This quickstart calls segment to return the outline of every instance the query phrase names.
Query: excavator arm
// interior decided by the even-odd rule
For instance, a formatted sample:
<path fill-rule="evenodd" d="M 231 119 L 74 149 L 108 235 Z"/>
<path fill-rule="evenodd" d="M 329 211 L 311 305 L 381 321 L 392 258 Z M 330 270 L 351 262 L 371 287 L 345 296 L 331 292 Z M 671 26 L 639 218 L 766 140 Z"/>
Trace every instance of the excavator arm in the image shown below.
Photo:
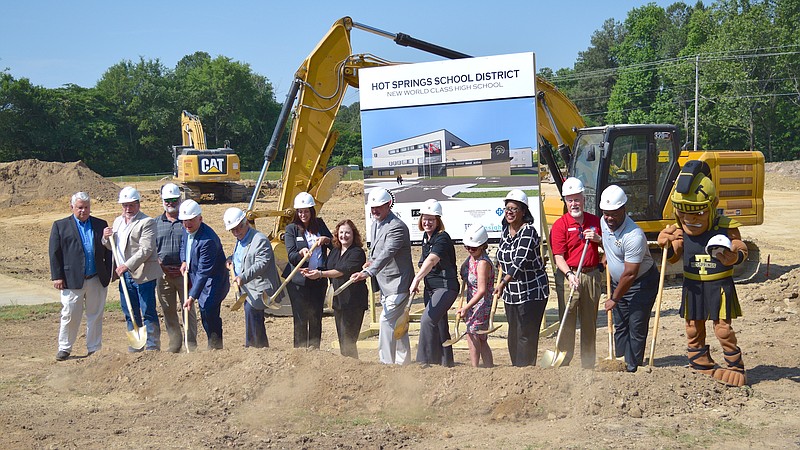
<path fill-rule="evenodd" d="M 469 55 L 420 40 L 403 33 L 394 34 L 353 21 L 350 17 L 344 17 L 336 22 L 299 67 L 278 119 L 275 129 L 264 154 L 264 162 L 246 213 L 251 222 L 263 217 L 277 217 L 270 238 L 277 244 L 294 213 L 292 203 L 295 196 L 304 191 L 313 194 L 319 210 L 329 198 L 344 173 L 340 167 L 327 171 L 327 165 L 338 136 L 332 127 L 348 86 L 357 87 L 359 69 L 396 64 L 369 54 L 352 54 L 350 31 L 355 28 L 391 39 L 399 45 L 407 46 L 450 59 L 469 58 Z M 558 143 L 562 151 L 575 137 L 577 128 L 585 125 L 575 106 L 551 84 L 537 77 L 538 132 L 541 138 Z M 277 147 L 291 117 L 290 135 L 284 161 L 280 195 L 277 207 L 269 210 L 258 209 L 257 205 L 266 172 L 277 154 Z"/>

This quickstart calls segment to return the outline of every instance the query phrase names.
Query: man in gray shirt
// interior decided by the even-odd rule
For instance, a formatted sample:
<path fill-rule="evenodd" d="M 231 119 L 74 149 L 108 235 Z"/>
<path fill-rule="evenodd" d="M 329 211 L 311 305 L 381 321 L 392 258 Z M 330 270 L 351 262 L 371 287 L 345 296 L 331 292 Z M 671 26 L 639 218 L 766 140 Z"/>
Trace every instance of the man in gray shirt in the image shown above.
<path fill-rule="evenodd" d="M 180 272 L 181 261 L 180 256 L 180 245 L 184 230 L 181 222 L 178 218 L 181 194 L 179 187 L 171 182 L 162 187 L 161 192 L 163 203 L 164 213 L 155 219 L 157 227 L 157 247 L 158 259 L 163 272 L 162 276 L 157 279 L 157 296 L 163 312 L 165 327 L 169 337 L 169 344 L 168 351 L 176 353 L 181 350 L 183 338 L 178 315 L 177 304 L 183 304 L 184 298 L 183 278 Z M 193 306 L 189 311 L 188 330 L 188 343 L 190 351 L 195 349 L 197 345 L 197 323 L 196 310 Z"/>
<path fill-rule="evenodd" d="M 600 208 L 603 213 L 601 224 L 603 245 L 612 281 L 612 289 L 605 304 L 605 310 L 612 310 L 615 328 L 616 357 L 624 356 L 627 372 L 635 372 L 643 362 L 650 316 L 658 291 L 659 277 L 653 259 L 650 254 L 645 234 L 626 213 L 625 205 L 627 197 L 623 189 L 615 185 L 610 185 L 601 193 Z"/>

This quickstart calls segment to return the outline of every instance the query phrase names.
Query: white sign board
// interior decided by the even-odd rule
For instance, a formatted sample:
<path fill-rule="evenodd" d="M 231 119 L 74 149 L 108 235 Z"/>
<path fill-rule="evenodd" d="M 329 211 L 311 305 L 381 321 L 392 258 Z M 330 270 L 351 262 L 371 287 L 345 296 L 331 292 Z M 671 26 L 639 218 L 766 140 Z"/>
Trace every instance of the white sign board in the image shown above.
<path fill-rule="evenodd" d="M 527 192 L 534 221 L 540 226 L 538 167 L 512 165 L 512 151 L 537 149 L 535 64 L 534 53 L 514 54 L 362 69 L 359 74 L 362 121 L 362 145 L 365 192 L 377 186 L 389 189 L 397 200 L 392 211 L 408 224 L 414 243 L 421 241 L 422 233 L 417 226 L 420 206 L 428 199 L 436 199 L 442 204 L 445 229 L 458 242 L 467 227 L 478 222 L 487 229 L 491 241 L 495 242 L 500 238 L 505 195 L 514 188 Z M 365 204 L 366 230 L 371 229 L 372 216 Z"/>

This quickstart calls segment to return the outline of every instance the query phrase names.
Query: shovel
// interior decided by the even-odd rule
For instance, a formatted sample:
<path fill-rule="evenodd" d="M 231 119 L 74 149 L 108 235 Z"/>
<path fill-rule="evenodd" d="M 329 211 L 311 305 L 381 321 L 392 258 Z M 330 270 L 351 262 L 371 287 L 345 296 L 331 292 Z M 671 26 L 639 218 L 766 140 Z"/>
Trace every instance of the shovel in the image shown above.
<path fill-rule="evenodd" d="M 540 367 L 560 367 L 567 354 L 567 350 L 561 349 L 560 346 L 560 339 L 562 335 L 563 328 L 566 322 L 568 316 L 573 306 L 572 301 L 575 289 L 572 285 L 565 310 L 559 328 L 556 340 L 556 351 L 545 351 L 538 363 Z M 577 270 L 578 275 L 582 272 L 583 265 L 586 253 L 590 242 L 586 239 L 584 246 Z"/>
<path fill-rule="evenodd" d="M 188 338 L 189 316 L 189 309 L 185 307 L 182 307 L 183 313 L 184 337 L 184 347 L 187 353 L 190 352 L 188 344 Z M 189 294 L 188 279 L 188 271 L 183 274 L 184 304 L 188 301 Z"/>
<path fill-rule="evenodd" d="M 270 305 L 275 302 L 275 301 L 285 288 L 290 281 L 310 257 L 318 245 L 321 239 L 317 239 L 303 258 L 299 262 L 291 272 L 285 279 L 279 288 L 275 292 L 268 300 Z"/>
<path fill-rule="evenodd" d="M 462 339 L 466 335 L 466 331 L 463 333 L 459 334 L 459 324 L 461 320 L 461 315 L 457 315 L 454 326 L 454 331 L 453 335 L 457 337 L 446 340 L 442 344 L 443 347 L 449 347 Z M 466 296 L 461 296 L 459 303 L 458 310 L 461 310 Z"/>
<path fill-rule="evenodd" d="M 147 332 L 145 327 L 139 328 L 137 325 L 133 311 L 124 275 L 119 277 L 123 288 L 123 294 L 133 327 L 133 330 L 126 330 L 127 335 L 130 347 L 137 349 L 141 349 L 145 346 L 147 338 Z M 119 256 L 117 252 L 115 238 L 112 234 L 110 238 L 111 247 L 118 265 L 119 263 Z"/>
<path fill-rule="evenodd" d="M 240 286 L 236 282 L 232 282 L 238 295 L 237 299 L 234 303 L 230 308 L 231 311 L 238 311 L 243 305 L 247 297 L 247 293 L 242 293 Z"/>
<path fill-rule="evenodd" d="M 490 334 L 496 331 L 502 327 L 502 325 L 494 326 L 494 318 L 497 307 L 499 300 L 500 295 L 493 295 L 493 299 L 490 316 L 488 330 L 480 330 L 476 333 L 481 334 Z M 498 277 L 497 286 L 499 286 L 502 281 L 503 275 L 502 270 L 498 270 Z"/>
<path fill-rule="evenodd" d="M 412 297 L 409 301 L 408 305 L 405 309 L 403 314 L 397 321 L 394 330 L 393 335 L 393 339 L 398 340 L 400 339 L 408 333 L 410 317 L 410 309 L 415 297 Z"/>
<path fill-rule="evenodd" d="M 613 319 L 612 310 L 607 310 L 608 344 L 609 356 L 605 359 L 610 360 L 616 360 L 615 351 L 615 344 L 613 336 L 614 329 L 613 328 Z M 606 266 L 606 279 L 607 295 L 610 300 L 611 297 L 611 279 L 610 270 Z"/>
<path fill-rule="evenodd" d="M 658 293 L 655 308 L 655 318 L 649 356 L 649 366 L 653 366 L 654 362 L 654 358 L 655 348 L 658 331 L 661 307 L 665 278 L 667 262 L 667 249 L 666 246 L 662 249 L 662 257 Z"/>
<path fill-rule="evenodd" d="M 355 281 L 352 279 L 348 279 L 345 283 L 333 292 L 332 297 L 338 296 L 339 295 L 353 283 Z"/>

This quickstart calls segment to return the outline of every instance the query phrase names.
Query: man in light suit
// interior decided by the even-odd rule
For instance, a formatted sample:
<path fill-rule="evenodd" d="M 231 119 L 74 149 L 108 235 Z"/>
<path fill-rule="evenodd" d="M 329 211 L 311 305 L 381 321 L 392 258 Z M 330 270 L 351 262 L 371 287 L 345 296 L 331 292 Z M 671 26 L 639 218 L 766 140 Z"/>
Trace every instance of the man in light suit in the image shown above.
<path fill-rule="evenodd" d="M 102 245 L 102 232 L 108 225 L 106 221 L 91 216 L 90 197 L 86 192 L 78 192 L 72 196 L 70 206 L 73 214 L 66 218 L 55 221 L 52 227 L 49 244 L 50 269 L 54 288 L 59 289 L 62 304 L 61 319 L 56 360 L 61 361 L 68 359 L 77 336 L 85 304 L 87 322 L 86 341 L 88 354 L 92 354 L 101 348 L 102 340 L 102 325 L 103 313 L 111 271 L 111 252 Z"/>
<path fill-rule="evenodd" d="M 125 187 L 120 191 L 118 203 L 122 206 L 123 213 L 115 219 L 113 226 L 104 229 L 102 244 L 111 249 L 111 239 L 115 239 L 117 254 L 113 255 L 115 276 L 120 277 L 120 292 L 122 309 L 126 317 L 128 331 L 133 329 L 133 320 L 141 327 L 142 317 L 147 333 L 146 350 L 160 351 L 160 328 L 156 305 L 155 289 L 157 280 L 162 274 L 156 248 L 156 223 L 149 217 L 140 211 L 140 193 L 134 187 Z M 133 311 L 128 311 L 123 291 L 127 287 Z M 138 351 L 130 347 L 129 352 Z"/>
<path fill-rule="evenodd" d="M 189 273 L 189 289 L 188 298 L 184 304 L 184 308 L 191 308 L 196 300 L 198 302 L 203 326 L 208 338 L 208 349 L 223 349 L 223 328 L 220 314 L 221 304 L 231 288 L 224 252 L 219 238 L 212 228 L 203 223 L 201 207 L 193 200 L 185 200 L 179 208 L 179 217 L 186 231 L 181 242 L 181 274 Z"/>
<path fill-rule="evenodd" d="M 264 296 L 270 297 L 280 285 L 278 273 L 272 248 L 268 239 L 264 234 L 250 227 L 244 212 L 238 208 L 228 208 L 223 217 L 226 230 L 231 231 L 237 241 L 233 254 L 228 258 L 227 263 L 229 270 L 233 270 L 235 282 L 247 296 L 244 307 L 245 317 L 245 347 L 251 347 L 261 348 L 269 346 L 268 339 L 265 328 L 264 301 Z"/>
<path fill-rule="evenodd" d="M 409 362 L 410 341 L 407 334 L 399 340 L 394 340 L 393 335 L 397 320 L 401 317 L 410 299 L 409 292 L 414 273 L 414 268 L 411 257 L 410 234 L 406 224 L 390 211 L 393 201 L 391 194 L 385 188 L 373 188 L 368 195 L 367 206 L 371 208 L 373 219 L 372 233 L 373 237 L 368 259 L 363 271 L 352 275 L 351 279 L 358 281 L 364 280 L 368 277 L 374 277 L 380 287 L 382 310 L 380 320 L 379 343 L 379 358 L 382 363 L 403 365 Z"/>

